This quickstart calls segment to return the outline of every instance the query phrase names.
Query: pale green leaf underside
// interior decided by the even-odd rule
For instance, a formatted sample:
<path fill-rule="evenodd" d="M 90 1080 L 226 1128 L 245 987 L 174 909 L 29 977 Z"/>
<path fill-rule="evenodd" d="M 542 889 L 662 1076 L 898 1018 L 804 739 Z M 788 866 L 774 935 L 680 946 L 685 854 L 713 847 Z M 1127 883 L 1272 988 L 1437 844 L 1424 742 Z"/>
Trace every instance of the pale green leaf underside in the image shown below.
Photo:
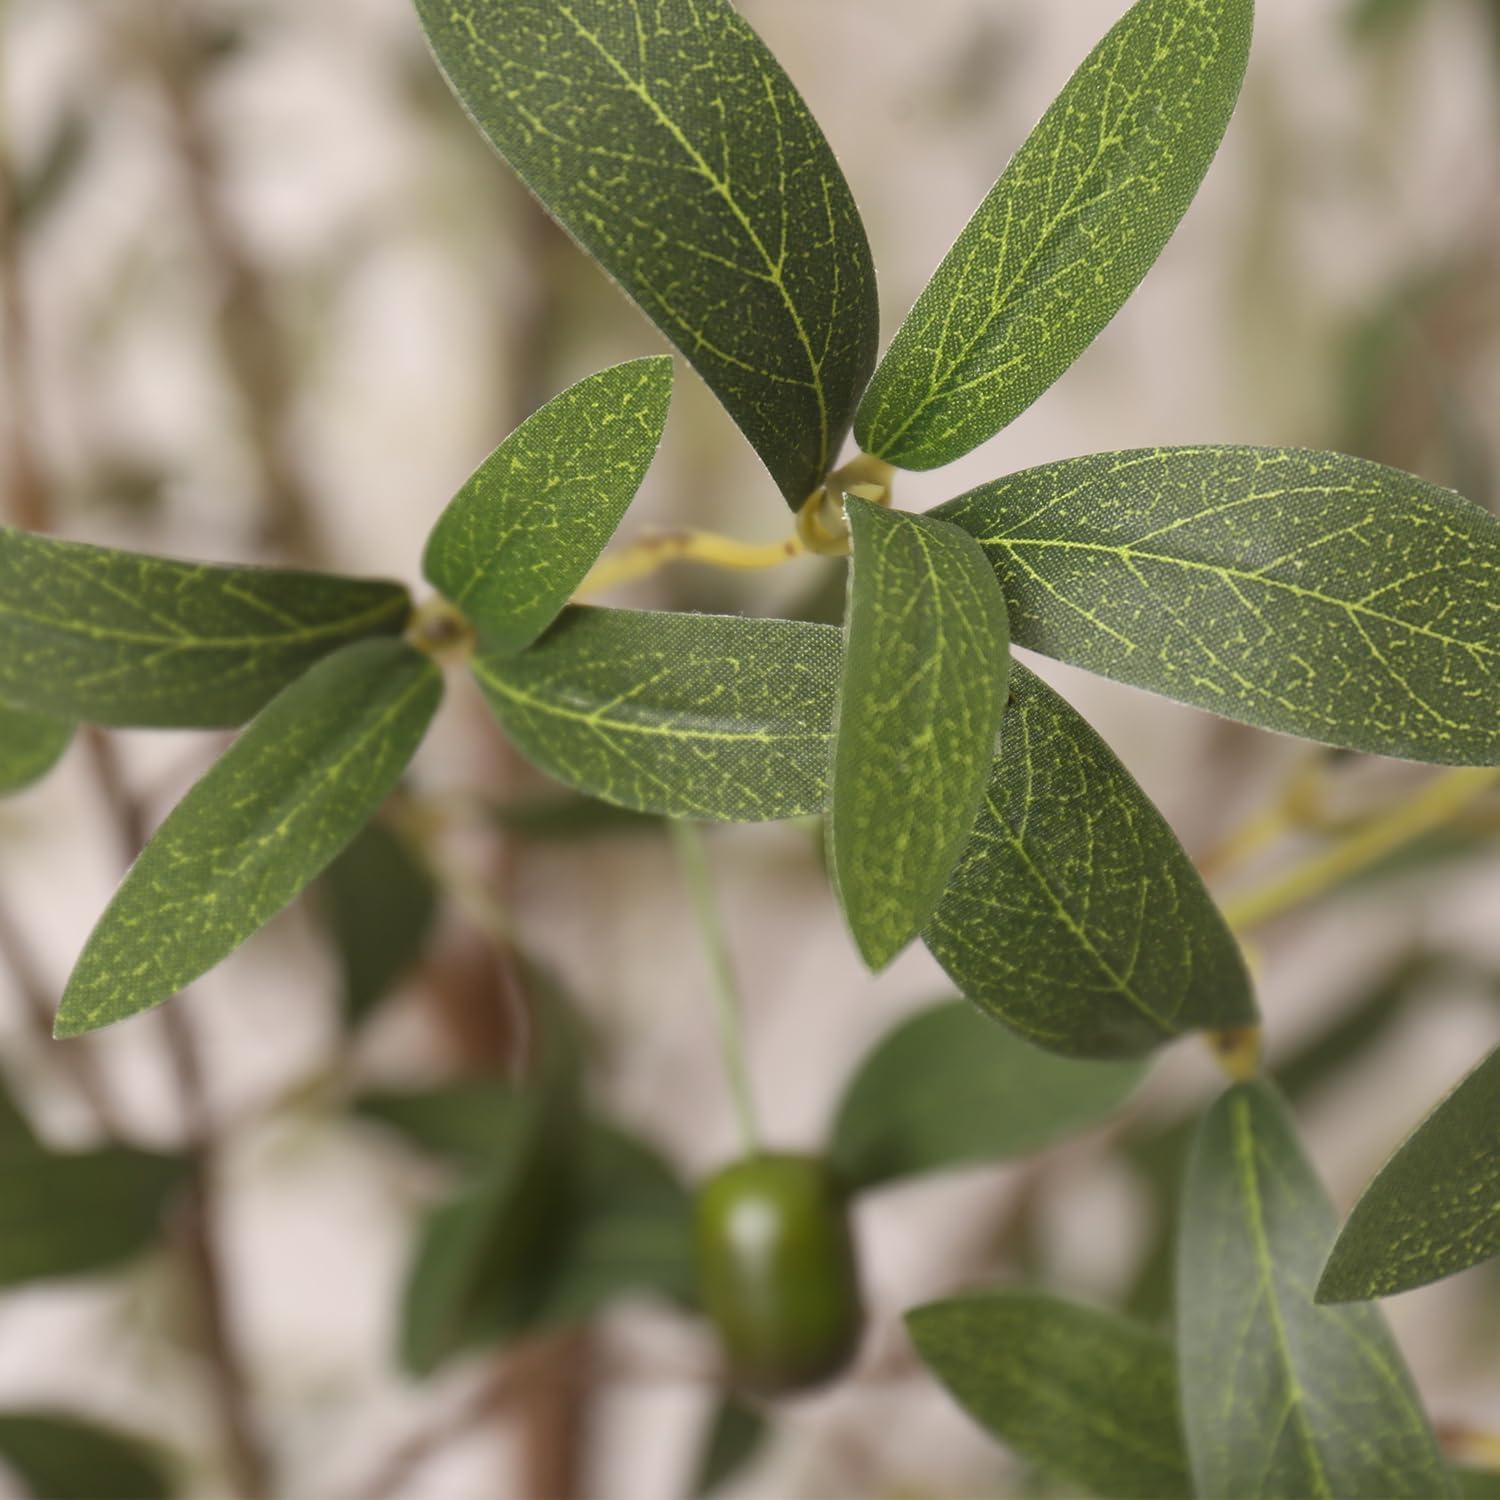
<path fill-rule="evenodd" d="M 878 333 L 874 276 L 866 236 L 851 194 L 824 137 L 782 68 L 727 0 L 415 0 L 436 58 L 474 121 L 547 208 L 688 358 L 732 415 L 794 507 L 818 484 L 835 456 L 874 361 Z"/>
<path fill-rule="evenodd" d="M 458 493 L 435 526 L 424 556 L 424 575 L 479 628 L 489 646 L 502 651 L 520 650 L 535 640 L 565 606 L 613 534 L 640 485 L 660 443 L 674 382 L 670 357 L 658 356 L 628 362 L 585 378 L 540 408 L 498 447 Z"/>
<path fill-rule="evenodd" d="M 57 1036 L 69 1036 L 95 1029 L 160 1004 L 219 962 L 290 902 L 335 857 L 391 792 L 421 740 L 442 696 L 442 676 L 433 662 L 397 640 L 358 643 L 321 662 L 271 703 L 171 813 L 137 860 L 92 934 L 66 987 L 57 1021 Z"/>
<path fill-rule="evenodd" d="M 1378 1174 L 1357 1204 L 1334 1246 L 1318 1286 L 1319 1300 L 1336 1302 L 1390 1296 L 1452 1275 L 1500 1254 L 1500 1053 L 1497 1049 L 1436 1108 Z"/>
<path fill-rule="evenodd" d="M 1068 368 L 1120 309 L 1159 255 L 1195 195 L 1224 134 L 1244 76 L 1253 22 L 1253 0 L 1142 0 L 1110 32 L 1065 87 L 949 251 L 884 357 L 858 410 L 856 429 L 862 448 L 904 468 L 930 469 L 960 457 L 1010 423 Z"/>
<path fill-rule="evenodd" d="M 475 674 L 505 731 L 528 758 L 550 775 L 593 796 L 637 810 L 706 820 L 757 821 L 808 815 L 824 808 L 841 640 L 838 629 L 789 621 L 573 607 L 533 648 L 515 657 L 483 651 L 472 662 Z"/>
<path fill-rule="evenodd" d="M 1078 1062 L 1036 1049 L 982 1015 L 966 1000 L 926 1009 L 892 1030 L 868 1055 L 844 1092 L 827 1149 L 841 1180 L 849 1189 L 865 1190 L 920 1173 L 1031 1154 L 1072 1133 L 1086 1129 L 1115 1112 L 1145 1074 L 1141 1063 Z"/>
<path fill-rule="evenodd" d="M 23 789 L 40 779 L 58 762 L 71 741 L 75 727 L 72 723 L 52 716 L 14 708 L 0 700 L 0 795 L 7 795 Z"/>
<path fill-rule="evenodd" d="M 1445 764 L 1500 764 L 1500 522 L 1477 506 L 1425 481 L 1362 459 L 1296 450 L 1208 447 L 1133 451 L 1080 458 L 1020 473 L 963 495 L 933 512 L 969 530 L 990 555 L 1007 598 L 1014 640 L 1025 647 L 1243 722 L 1351 749 Z"/>
<path fill-rule="evenodd" d="M 1409 1376 L 1379 1310 L 1365 1303 L 1333 1308 L 1316 1306 L 1312 1295 L 1336 1226 L 1331 1206 L 1305 1157 L 1285 1106 L 1269 1084 L 1237 1085 L 1217 1101 L 1201 1123 L 1187 1172 L 1178 1249 L 1177 1329 L 1184 1424 L 1197 1493 L 1246 1500 L 1337 1500 L 1365 1496 L 1438 1500 L 1455 1492 Z"/>
<path fill-rule="evenodd" d="M 1250 1024 L 1257 1013 L 1239 949 L 1172 831 L 1112 752 L 1066 703 L 1017 662 L 1011 669 L 1011 701 L 1002 726 L 1001 744 L 971 839 L 923 939 L 964 995 L 1040 1046 L 1079 1057 L 1138 1056 L 1188 1031 Z"/>
<path fill-rule="evenodd" d="M 15 705 L 66 718 L 107 725 L 174 728 L 239 726 L 278 692 L 320 658 L 356 640 L 401 632 L 411 611 L 408 595 L 399 584 L 269 568 L 225 567 L 183 562 L 56 540 L 0 527 L 0 694 Z"/>
<path fill-rule="evenodd" d="M 1179 1425 L 1176 1380 L 1171 1346 L 1161 1334 L 1113 1315 L 1034 1292 L 1006 1291 L 950 1299 L 913 1310 L 906 1321 L 921 1358 L 972 1417 L 1012 1449 L 1055 1476 L 1074 1481 L 1111 1500 L 1186 1500 L 1191 1491 Z"/>
<path fill-rule="evenodd" d="M 969 835 L 994 755 L 1007 690 L 1009 655 L 1005 601 L 984 553 L 966 532 L 929 517 L 896 512 L 850 496 L 847 503 L 852 545 L 845 654 L 833 761 L 829 850 L 834 883 L 859 950 L 870 968 L 880 969 L 910 942 L 931 915 Z"/>

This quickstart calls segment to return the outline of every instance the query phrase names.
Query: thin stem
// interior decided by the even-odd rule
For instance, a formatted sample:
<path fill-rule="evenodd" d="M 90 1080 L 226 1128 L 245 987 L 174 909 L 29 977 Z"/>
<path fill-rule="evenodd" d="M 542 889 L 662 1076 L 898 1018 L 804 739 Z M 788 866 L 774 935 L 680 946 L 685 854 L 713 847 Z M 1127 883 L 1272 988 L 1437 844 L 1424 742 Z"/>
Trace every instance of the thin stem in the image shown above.
<path fill-rule="evenodd" d="M 1500 768 L 1455 769 L 1436 778 L 1420 794 L 1393 811 L 1344 836 L 1335 845 L 1223 905 L 1226 918 L 1235 930 L 1245 932 L 1326 894 L 1402 848 L 1451 822 L 1454 818 L 1500 784 Z"/>
<path fill-rule="evenodd" d="M 607 589 L 647 577 L 673 562 L 692 561 L 723 570 L 754 571 L 776 567 L 807 552 L 802 542 L 795 534 L 775 543 L 753 544 L 715 533 L 685 530 L 652 535 L 622 548 L 599 561 L 585 579 L 574 597 L 584 599 Z"/>
<path fill-rule="evenodd" d="M 669 825 L 699 926 L 712 977 L 721 1052 L 746 1151 L 753 1154 L 759 1150 L 760 1137 L 745 1052 L 742 1022 L 743 1005 L 713 888 L 711 872 L 704 841 L 696 824 L 674 820 Z"/>

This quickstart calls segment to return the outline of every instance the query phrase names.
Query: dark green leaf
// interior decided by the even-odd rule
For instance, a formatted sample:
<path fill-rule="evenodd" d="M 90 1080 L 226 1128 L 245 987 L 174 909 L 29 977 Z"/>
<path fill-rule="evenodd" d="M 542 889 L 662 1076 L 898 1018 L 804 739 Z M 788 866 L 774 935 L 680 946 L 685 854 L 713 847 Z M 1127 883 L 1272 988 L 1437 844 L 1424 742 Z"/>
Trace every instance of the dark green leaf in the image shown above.
<path fill-rule="evenodd" d="M 1139 1063 L 1078 1062 L 1037 1050 L 981 1015 L 965 1000 L 926 1009 L 894 1029 L 872 1050 L 845 1091 L 837 1112 L 829 1150 L 834 1165 L 848 1188 L 865 1189 L 912 1175 L 965 1164 L 1027 1155 L 1106 1118 L 1127 1098 L 1144 1074 Z"/>
<path fill-rule="evenodd" d="M 427 1091 L 376 1091 L 361 1095 L 355 1102 L 355 1113 L 395 1130 L 417 1146 L 453 1160 L 469 1173 L 479 1173 L 496 1155 L 501 1143 L 517 1130 L 524 1092 L 493 1077 L 474 1077 Z"/>
<path fill-rule="evenodd" d="M 442 677 L 434 663 L 399 641 L 370 641 L 346 648 L 309 671 L 270 704 L 169 816 L 129 873 L 91 936 L 64 991 L 56 1034 L 67 1037 L 110 1024 L 163 1002 L 219 962 L 292 900 L 320 872 L 371 817 L 395 785 L 420 742 L 442 696 Z"/>
<path fill-rule="evenodd" d="M 0 692 L 16 706 L 99 724 L 166 728 L 227 727 L 242 723 L 322 656 L 365 637 L 400 633 L 411 611 L 407 592 L 396 584 L 274 569 L 221 567 L 182 562 L 45 538 L 0 526 Z"/>
<path fill-rule="evenodd" d="M 1343 455 L 1252 448 L 1189 448 L 1103 454 L 1049 465 L 976 489 L 934 512 L 974 533 L 991 557 L 1007 597 L 1014 639 L 1020 645 L 1237 720 L 1343 747 L 1447 764 L 1500 764 L 1500 521 L 1458 496 L 1395 470 Z"/>
<path fill-rule="evenodd" d="M 879 970 L 912 940 L 931 916 L 968 838 L 989 774 L 1007 694 L 1009 655 L 1005 602 L 983 552 L 965 532 L 927 517 L 894 512 L 852 496 L 846 502 L 852 543 L 846 652 L 837 715 L 829 828 L 830 867 L 851 931 L 868 966 Z"/>
<path fill-rule="evenodd" d="M 917 1352 L 971 1416 L 1017 1452 L 1052 1473 L 1074 1481 L 1111 1500 L 1185 1500 L 1191 1493 L 1179 1423 L 1176 1379 L 1170 1343 L 1155 1332 L 1110 1314 L 1032 1292 L 1008 1291 L 957 1298 L 915 1309 L 906 1318 Z"/>
<path fill-rule="evenodd" d="M 928 946 L 964 995 L 1040 1046 L 1079 1057 L 1138 1056 L 1190 1030 L 1250 1025 L 1257 1014 L 1240 952 L 1177 839 L 1122 765 L 1082 719 L 1040 680 L 1016 663 L 1001 744 L 976 827 L 937 913 L 924 934 Z"/>
<path fill-rule="evenodd" d="M 424 559 L 424 575 L 479 628 L 489 648 L 502 652 L 521 650 L 535 640 L 565 606 L 617 528 L 655 455 L 666 421 L 674 377 L 669 356 L 630 361 L 582 380 L 541 408 L 498 447 L 451 502 L 432 533 Z"/>
<path fill-rule="evenodd" d="M 1453 1472 L 1460 1500 L 1500 1500 L 1500 1470 L 1460 1468 Z"/>
<path fill-rule="evenodd" d="M 902 467 L 927 470 L 960 457 L 1011 422 L 1068 368 L 1119 310 L 1160 254 L 1202 182 L 1232 113 L 1244 74 L 1252 32 L 1253 0 L 1141 0 L 1109 33 L 1065 87 L 950 250 L 887 352 L 858 410 L 857 433 L 864 449 Z"/>
<path fill-rule="evenodd" d="M 164 1500 L 173 1491 L 162 1454 L 152 1446 L 132 1436 L 87 1421 L 50 1412 L 12 1411 L 0 1414 L 0 1463 L 11 1468 L 38 1500 Z"/>
<path fill-rule="evenodd" d="M 733 1395 L 725 1395 L 715 1404 L 705 1431 L 690 1491 L 693 1500 L 703 1500 L 739 1475 L 762 1452 L 771 1433 L 770 1424 L 761 1413 Z"/>
<path fill-rule="evenodd" d="M 665 825 L 657 815 L 642 813 L 589 797 L 567 793 L 518 799 L 496 805 L 492 809 L 494 819 L 506 832 L 518 838 L 542 842 L 565 842 L 646 832 L 661 832 Z"/>
<path fill-rule="evenodd" d="M 1290 1117 L 1273 1087 L 1259 1082 L 1232 1088 L 1211 1108 L 1200 1126 L 1187 1172 L 1178 1255 L 1177 1326 L 1184 1425 L 1198 1494 L 1261 1500 L 1303 1500 L 1306 1496 L 1448 1497 L 1455 1492 L 1401 1357 L 1378 1310 L 1366 1305 L 1318 1307 L 1312 1293 L 1335 1230 L 1334 1214 L 1300 1146 Z"/>
<path fill-rule="evenodd" d="M 1427 1118 L 1383 1168 L 1360 1199 L 1333 1248 L 1316 1290 L 1319 1302 L 1343 1302 L 1389 1296 L 1424 1285 L 1469 1268 L 1500 1253 L 1500 1051 L 1495 1050 Z"/>
<path fill-rule="evenodd" d="M 323 904 L 339 958 L 343 984 L 343 1012 L 349 1024 L 359 1024 L 420 959 L 437 911 L 438 897 L 432 879 L 405 842 L 381 821 L 370 822 L 329 866 L 320 885 Z"/>
<path fill-rule="evenodd" d="M 791 504 L 797 505 L 817 486 L 836 454 L 874 360 L 878 326 L 874 274 L 859 214 L 828 145 L 784 71 L 726 0 L 419 0 L 417 8 L 438 61 L 470 116 L 548 209 L 691 361 L 749 438 Z"/>
<path fill-rule="evenodd" d="M 185 1165 L 180 1159 L 121 1147 L 76 1154 L 50 1153 L 28 1135 L 11 1130 L 0 1136 L 0 1286 L 108 1270 L 144 1251 L 159 1237 L 166 1205 L 185 1179 Z"/>
<path fill-rule="evenodd" d="M 502 726 L 520 749 L 543 770 L 581 791 L 636 810 L 708 820 L 753 821 L 788 818 L 821 811 L 825 801 L 841 638 L 837 629 L 777 620 L 584 608 L 570 608 L 534 648 L 516 657 L 481 652 L 472 667 Z"/>
<path fill-rule="evenodd" d="M 22 790 L 42 778 L 59 760 L 71 742 L 75 726 L 71 723 L 46 715 L 13 708 L 0 700 L 0 795 L 6 795 Z"/>

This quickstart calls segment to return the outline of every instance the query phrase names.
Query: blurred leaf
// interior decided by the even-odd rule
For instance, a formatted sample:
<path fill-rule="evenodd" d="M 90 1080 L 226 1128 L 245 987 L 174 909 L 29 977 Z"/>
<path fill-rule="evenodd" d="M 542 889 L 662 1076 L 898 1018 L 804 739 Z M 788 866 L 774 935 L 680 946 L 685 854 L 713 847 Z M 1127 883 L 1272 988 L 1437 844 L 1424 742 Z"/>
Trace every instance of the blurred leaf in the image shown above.
<path fill-rule="evenodd" d="M 1420 17 L 1427 8 L 1429 0 L 1351 0 L 1348 13 L 1348 21 L 1351 32 L 1360 40 L 1374 39 L 1410 25 Z"/>
<path fill-rule="evenodd" d="M 358 1025 L 416 964 L 423 952 L 438 909 L 438 895 L 431 878 L 403 840 L 378 819 L 367 824 L 328 868 L 321 880 L 322 903 L 338 953 L 343 980 L 343 1012 L 348 1025 Z"/>
<path fill-rule="evenodd" d="M 173 1491 L 163 1455 L 153 1446 L 134 1437 L 97 1424 L 49 1412 L 11 1411 L 0 1413 L 0 1463 L 12 1469 L 37 1500 L 165 1500 Z"/>
<path fill-rule="evenodd" d="M 914 938 L 932 915 L 973 827 L 995 750 L 1009 679 L 1008 629 L 1004 599 L 982 550 L 963 531 L 925 516 L 896 512 L 849 495 L 846 502 L 852 548 L 846 650 L 837 712 L 829 828 L 830 867 L 850 929 L 867 966 L 880 970 Z"/>
<path fill-rule="evenodd" d="M 1271 1085 L 1258 1083 L 1234 1086 L 1212 1107 L 1200 1125 L 1187 1173 L 1178 1256 L 1179 1375 L 1185 1429 L 1197 1491 L 1207 1496 L 1253 1494 L 1268 1500 L 1298 1500 L 1310 1494 L 1437 1499 L 1455 1493 L 1416 1393 L 1379 1311 L 1367 1305 L 1317 1307 L 1311 1296 L 1336 1228 L 1332 1209 L 1306 1159 L 1288 1112 Z"/>
<path fill-rule="evenodd" d="M 516 837 L 541 842 L 567 842 L 614 835 L 662 831 L 664 824 L 659 816 L 617 806 L 592 797 L 572 794 L 562 794 L 517 799 L 495 805 L 491 813 L 499 826 Z"/>
<path fill-rule="evenodd" d="M 176 728 L 235 726 L 245 721 L 320 658 L 364 637 L 400 633 L 411 610 L 407 593 L 400 585 L 276 569 L 212 567 L 54 540 L 0 526 L 0 691 L 14 706 L 105 725 Z"/>
<path fill-rule="evenodd" d="M 1253 0 L 1141 0 L 1112 29 L 1064 88 L 951 248 L 888 350 L 859 408 L 855 430 L 863 449 L 907 469 L 931 469 L 959 458 L 1009 424 L 1064 372 L 1112 319 L 1154 263 L 1196 194 L 1224 134 L 1243 80 L 1252 32 Z"/>
<path fill-rule="evenodd" d="M 442 514 L 427 544 L 423 574 L 478 628 L 487 646 L 500 653 L 515 652 L 532 643 L 563 609 L 611 538 L 651 464 L 663 433 L 674 380 L 670 357 L 633 360 L 582 380 L 535 412 L 484 462 Z"/>
<path fill-rule="evenodd" d="M 1078 1057 L 1119 1058 L 1141 1055 L 1191 1030 L 1249 1025 L 1257 1014 L 1240 951 L 1173 833 L 1112 752 L 1068 705 L 1026 669 L 1015 663 L 1000 750 L 973 835 L 924 940 L 963 994 L 1039 1046 Z"/>
<path fill-rule="evenodd" d="M 762 1452 L 771 1434 L 771 1425 L 761 1413 L 732 1394 L 720 1398 L 714 1406 L 703 1439 L 690 1492 L 694 1500 L 703 1500 L 740 1475 Z"/>
<path fill-rule="evenodd" d="M 850 1190 L 869 1189 L 907 1176 L 970 1163 L 1030 1155 L 1059 1139 L 1095 1125 L 1113 1113 L 1137 1086 L 1146 1069 L 1139 1063 L 1078 1062 L 1038 1050 L 992 1022 L 964 1000 L 926 1009 L 894 1028 L 872 1049 L 843 1093 L 828 1150 L 837 1172 Z"/>
<path fill-rule="evenodd" d="M 1453 1471 L 1460 1500 L 1500 1500 L 1500 1470 L 1460 1468 Z"/>
<path fill-rule="evenodd" d="M 544 771 L 593 796 L 641 811 L 709 820 L 750 821 L 791 818 L 823 809 L 841 639 L 838 630 L 786 621 L 571 607 L 535 647 L 515 657 L 481 651 L 472 667 L 502 726 L 521 751 Z"/>
<path fill-rule="evenodd" d="M 71 743 L 75 728 L 73 724 L 53 717 L 11 707 L 0 700 L 0 795 L 7 795 L 20 791 L 38 781 L 52 769 Z"/>
<path fill-rule="evenodd" d="M 1428 1117 L 1383 1168 L 1360 1199 L 1334 1245 L 1316 1290 L 1319 1302 L 1341 1302 L 1386 1297 L 1456 1274 L 1500 1253 L 1500 1052 L 1497 1048 Z"/>
<path fill-rule="evenodd" d="M 653 9 L 607 0 L 416 0 L 435 57 L 470 116 L 547 208 L 691 361 L 745 433 L 794 508 L 817 486 L 836 455 L 877 352 L 877 304 L 868 244 L 852 196 L 827 143 L 786 74 L 728 0 Z"/>
<path fill-rule="evenodd" d="M 181 1159 L 118 1146 L 79 1154 L 55 1154 L 38 1145 L 8 1108 L 0 1111 L 9 1121 L 0 1120 L 0 1287 L 111 1269 L 145 1250 L 159 1238 L 167 1204 L 186 1179 L 186 1165 Z"/>
<path fill-rule="evenodd" d="M 955 1298 L 909 1311 L 906 1323 L 921 1357 L 969 1414 L 1018 1454 L 1111 1500 L 1185 1500 L 1192 1493 L 1179 1423 L 1176 1379 L 1171 1344 L 1158 1334 L 1113 1315 L 1034 1292 L 1005 1291 Z"/>
<path fill-rule="evenodd" d="M 617 1295 L 648 1290 L 685 1303 L 694 1289 L 687 1196 L 671 1170 L 648 1147 L 604 1123 L 570 1116 L 564 1092 L 515 1091 L 496 1084 L 483 1099 L 480 1085 L 402 1101 L 392 1096 L 362 1102 L 362 1112 L 385 1119 L 434 1149 L 453 1152 L 470 1163 L 483 1151 L 479 1180 L 439 1207 L 429 1219 L 408 1285 L 403 1356 L 408 1368 L 422 1374 L 462 1349 L 503 1342 L 537 1328 L 586 1320 Z"/>
<path fill-rule="evenodd" d="M 48 213 L 65 197 L 86 157 L 92 140 L 91 118 L 82 108 L 69 109 L 51 132 L 36 163 L 19 175 L 13 190 L 9 231 L 18 241 L 36 233 Z"/>
<path fill-rule="evenodd" d="M 399 640 L 355 644 L 320 663 L 273 701 L 170 814 L 137 860 L 91 936 L 68 983 L 57 1018 L 56 1035 L 71 1036 L 118 1021 L 163 1002 L 224 958 L 283 908 L 323 869 L 378 809 L 414 755 L 443 694 L 440 669 Z"/>
<path fill-rule="evenodd" d="M 457 1081 L 429 1091 L 374 1091 L 360 1095 L 353 1105 L 357 1114 L 393 1129 L 420 1148 L 452 1159 L 467 1172 L 479 1172 L 494 1159 L 501 1142 L 522 1127 L 522 1089 L 489 1075 Z"/>
<path fill-rule="evenodd" d="M 1341 747 L 1444 764 L 1500 764 L 1500 650 L 1494 630 L 1500 603 L 1500 520 L 1460 497 L 1408 474 L 1342 455 L 1255 448 L 1185 448 L 1104 454 L 1043 466 L 976 489 L 933 512 L 970 530 L 989 553 L 1005 588 L 1015 643 L 1233 719 Z"/>

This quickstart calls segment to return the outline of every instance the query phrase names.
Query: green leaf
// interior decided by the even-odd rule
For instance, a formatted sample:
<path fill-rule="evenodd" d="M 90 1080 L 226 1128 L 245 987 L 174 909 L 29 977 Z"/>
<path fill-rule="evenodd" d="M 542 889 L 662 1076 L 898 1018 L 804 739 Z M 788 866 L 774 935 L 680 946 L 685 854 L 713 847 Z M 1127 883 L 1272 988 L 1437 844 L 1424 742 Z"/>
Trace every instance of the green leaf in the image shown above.
<path fill-rule="evenodd" d="M 1454 1469 L 1454 1478 L 1460 1500 L 1500 1500 L 1500 1470 L 1468 1468 Z"/>
<path fill-rule="evenodd" d="M 755 821 L 791 818 L 823 810 L 842 636 L 836 629 L 786 621 L 574 607 L 533 648 L 515 657 L 481 651 L 472 667 L 501 724 L 520 750 L 541 769 L 580 791 L 635 810 L 706 820 Z"/>
<path fill-rule="evenodd" d="M 1253 1023 L 1257 1013 L 1240 951 L 1174 834 L 1111 751 L 1070 707 L 1031 673 L 1015 663 L 1001 745 L 973 834 L 924 939 L 963 994 L 1038 1045 L 1078 1057 L 1132 1057 L 1195 1029 L 1231 1028 Z"/>
<path fill-rule="evenodd" d="M 862 448 L 901 467 L 926 470 L 955 460 L 1009 424 L 1066 370 L 1116 314 L 1156 260 L 1191 202 L 1223 137 L 1245 73 L 1253 21 L 1253 0 L 1140 0 L 1106 36 L 1054 102 L 949 251 L 884 357 L 859 408 L 855 427 Z"/>
<path fill-rule="evenodd" d="M 399 641 L 373 641 L 350 646 L 313 668 L 269 705 L 166 819 L 131 870 L 88 941 L 64 992 L 55 1034 L 69 1037 L 118 1021 L 163 1002 L 220 961 L 288 904 L 342 849 L 391 792 L 422 738 L 442 696 L 442 676 L 433 662 Z"/>
<path fill-rule="evenodd" d="M 166 1500 L 173 1490 L 162 1454 L 153 1446 L 134 1437 L 92 1422 L 50 1412 L 11 1411 L 0 1413 L 0 1462 L 11 1469 L 39 1500 Z"/>
<path fill-rule="evenodd" d="M 836 455 L 873 364 L 878 334 L 874 274 L 863 224 L 828 144 L 783 70 L 727 0 L 417 0 L 417 8 L 438 62 L 473 120 L 546 207 L 689 359 L 740 426 L 794 508 L 817 486 Z"/>
<path fill-rule="evenodd" d="M 0 795 L 8 795 L 24 789 L 42 778 L 59 760 L 71 742 L 75 728 L 72 723 L 47 715 L 14 708 L 0 700 Z"/>
<path fill-rule="evenodd" d="M 322 903 L 338 955 L 342 978 L 343 1013 L 348 1024 L 358 1025 L 405 976 L 421 956 L 437 915 L 438 895 L 431 877 L 411 852 L 406 842 L 380 821 L 372 821 L 363 829 L 326 870 L 321 883 Z"/>
<path fill-rule="evenodd" d="M 961 530 L 923 516 L 894 512 L 851 496 L 846 501 L 852 544 L 846 652 L 838 708 L 829 830 L 830 868 L 851 930 L 867 966 L 880 970 L 918 934 L 933 912 L 969 836 L 988 776 L 1007 695 L 1009 659 L 1006 605 L 982 550 Z"/>
<path fill-rule="evenodd" d="M 661 441 L 674 381 L 669 356 L 628 361 L 582 380 L 535 412 L 483 463 L 444 512 L 431 535 L 424 558 L 424 575 L 479 628 L 488 646 L 500 652 L 520 650 L 533 642 L 562 610 L 612 536 L 641 483 Z"/>
<path fill-rule="evenodd" d="M 1336 1227 L 1332 1209 L 1300 1147 L 1289 1113 L 1270 1084 L 1234 1086 L 1211 1108 L 1199 1127 L 1186 1177 L 1178 1256 L 1177 1328 L 1184 1423 L 1197 1493 L 1257 1500 L 1301 1500 L 1308 1496 L 1451 1497 L 1455 1492 L 1401 1357 L 1378 1310 L 1366 1305 L 1331 1308 L 1316 1306 L 1312 1293 Z"/>
<path fill-rule="evenodd" d="M 1359 1201 L 1333 1248 L 1316 1289 L 1319 1302 L 1346 1302 L 1394 1295 L 1463 1271 L 1500 1253 L 1500 1052 L 1496 1049 L 1427 1118 L 1381 1170 Z"/>
<path fill-rule="evenodd" d="M 1135 1088 L 1145 1071 L 1140 1063 L 1079 1062 L 1037 1050 L 978 1013 L 967 1001 L 932 1006 L 897 1026 L 875 1046 L 845 1090 L 836 1117 L 828 1153 L 841 1178 L 851 1190 L 868 1189 L 912 1175 L 960 1165 L 1028 1155 L 1110 1116 Z"/>
<path fill-rule="evenodd" d="M 1100 454 L 1030 470 L 972 491 L 933 512 L 971 531 L 990 555 L 1005 590 L 1015 643 L 1243 722 L 1347 748 L 1446 764 L 1500 764 L 1500 521 L 1455 494 L 1378 464 L 1334 454 L 1255 448 L 1184 448 Z"/>
<path fill-rule="evenodd" d="M 229 727 L 241 724 L 320 658 L 354 641 L 402 631 L 410 613 L 410 599 L 401 585 L 277 569 L 222 567 L 182 562 L 57 540 L 0 527 L 0 694 L 16 706 L 104 725 L 172 728 Z"/>
<path fill-rule="evenodd" d="M 186 1179 L 186 1164 L 179 1158 L 119 1147 L 62 1155 L 45 1149 L 21 1126 L 0 1133 L 0 1287 L 110 1270 L 142 1252 L 158 1239 L 168 1203 Z"/>
<path fill-rule="evenodd" d="M 762 1452 L 771 1434 L 771 1425 L 760 1412 L 733 1395 L 725 1395 L 714 1405 L 702 1444 L 689 1493 L 696 1500 L 703 1500 L 740 1475 Z"/>
<path fill-rule="evenodd" d="M 1006 1291 L 951 1299 L 909 1311 L 906 1323 L 921 1357 L 970 1415 L 1017 1452 L 1057 1476 L 1074 1481 L 1111 1500 L 1172 1500 L 1192 1494 L 1179 1425 L 1176 1377 L 1170 1343 L 1156 1332 L 1110 1314 L 1037 1293 Z"/>
<path fill-rule="evenodd" d="M 664 831 L 665 825 L 658 816 L 620 807 L 591 797 L 563 793 L 559 795 L 530 796 L 496 804 L 490 810 L 495 822 L 507 833 L 518 839 L 548 843 L 584 842 L 593 839 Z"/>
<path fill-rule="evenodd" d="M 453 1082 L 432 1090 L 373 1091 L 360 1095 L 354 1106 L 356 1114 L 395 1131 L 422 1149 L 449 1158 L 470 1173 L 478 1173 L 495 1158 L 499 1144 L 517 1129 L 524 1092 L 495 1078 L 482 1076 Z"/>

